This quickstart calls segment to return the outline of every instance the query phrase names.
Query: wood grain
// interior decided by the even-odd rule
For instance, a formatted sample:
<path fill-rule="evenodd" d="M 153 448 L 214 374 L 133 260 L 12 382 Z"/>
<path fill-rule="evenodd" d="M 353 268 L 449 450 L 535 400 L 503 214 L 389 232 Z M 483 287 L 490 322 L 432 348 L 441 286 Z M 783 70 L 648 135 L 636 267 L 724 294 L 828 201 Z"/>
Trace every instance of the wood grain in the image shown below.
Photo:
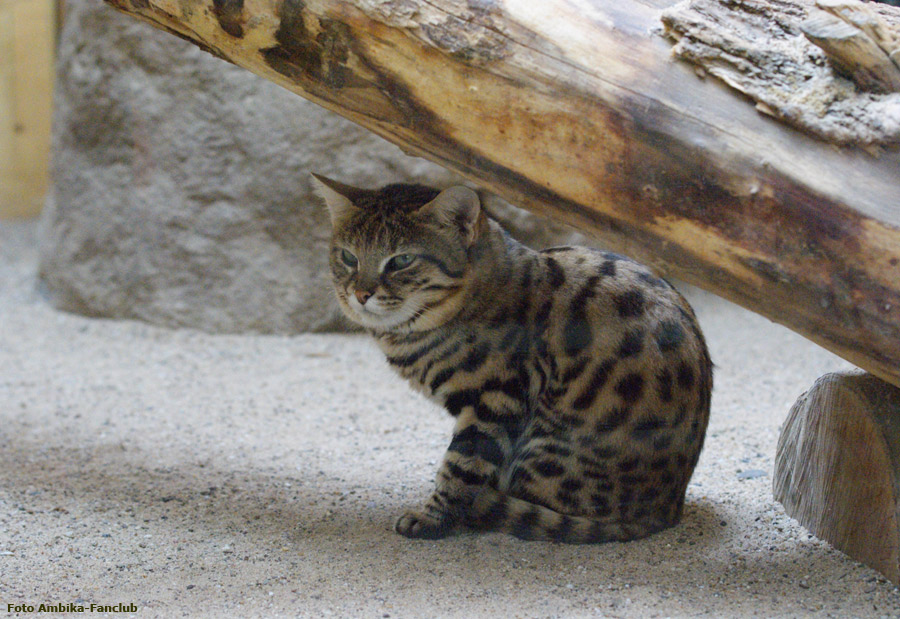
<path fill-rule="evenodd" d="M 784 426 L 777 447 L 774 481 L 774 497 L 783 504 L 787 513 L 816 535 L 856 559 L 878 570 L 896 584 L 900 584 L 900 432 L 900 389 L 864 373 L 825 375 L 794 405 Z"/>

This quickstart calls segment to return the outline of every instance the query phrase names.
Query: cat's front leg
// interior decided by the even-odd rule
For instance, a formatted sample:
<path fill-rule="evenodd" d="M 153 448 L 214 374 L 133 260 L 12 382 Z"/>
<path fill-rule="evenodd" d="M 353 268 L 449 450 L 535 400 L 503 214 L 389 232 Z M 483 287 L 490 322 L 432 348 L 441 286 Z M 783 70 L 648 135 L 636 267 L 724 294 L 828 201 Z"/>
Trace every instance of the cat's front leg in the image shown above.
<path fill-rule="evenodd" d="M 486 485 L 496 485 L 500 468 L 505 460 L 509 442 L 503 427 L 498 424 L 486 424 L 476 420 L 474 414 L 460 416 L 453 438 L 437 475 L 435 490 L 422 509 L 408 511 L 396 521 L 395 530 L 406 537 L 425 539 L 438 539 L 447 536 L 460 522 L 464 521 L 480 488 Z"/>

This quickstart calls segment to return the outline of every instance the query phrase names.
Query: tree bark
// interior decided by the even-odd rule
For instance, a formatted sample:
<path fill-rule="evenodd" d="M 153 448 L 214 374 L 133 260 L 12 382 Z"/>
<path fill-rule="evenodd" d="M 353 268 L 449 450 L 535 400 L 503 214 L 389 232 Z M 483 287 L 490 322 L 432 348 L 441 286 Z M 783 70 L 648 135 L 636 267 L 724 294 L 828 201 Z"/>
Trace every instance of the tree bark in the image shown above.
<path fill-rule="evenodd" d="M 407 149 L 463 174 L 514 203 L 571 223 L 664 272 L 712 291 L 791 328 L 888 381 L 900 383 L 900 152 L 885 149 L 878 157 L 851 147 L 841 149 L 776 123 L 713 80 L 701 80 L 688 65 L 672 61 L 668 43 L 650 31 L 660 26 L 653 0 L 553 0 L 352 0 L 105 0 L 116 7 L 164 28 L 357 122 Z"/>

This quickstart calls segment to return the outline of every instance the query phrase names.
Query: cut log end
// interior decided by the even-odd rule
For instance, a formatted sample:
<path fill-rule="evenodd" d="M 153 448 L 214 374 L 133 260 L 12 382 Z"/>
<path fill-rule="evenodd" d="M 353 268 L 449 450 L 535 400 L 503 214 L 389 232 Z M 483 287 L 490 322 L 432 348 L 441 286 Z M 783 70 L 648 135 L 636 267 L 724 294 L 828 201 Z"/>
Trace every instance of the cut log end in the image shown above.
<path fill-rule="evenodd" d="M 775 499 L 782 503 L 787 513 L 816 535 L 850 556 L 879 571 L 896 584 L 900 584 L 900 389 L 866 373 L 827 374 L 795 403 L 782 430 L 777 447 L 774 481 Z"/>

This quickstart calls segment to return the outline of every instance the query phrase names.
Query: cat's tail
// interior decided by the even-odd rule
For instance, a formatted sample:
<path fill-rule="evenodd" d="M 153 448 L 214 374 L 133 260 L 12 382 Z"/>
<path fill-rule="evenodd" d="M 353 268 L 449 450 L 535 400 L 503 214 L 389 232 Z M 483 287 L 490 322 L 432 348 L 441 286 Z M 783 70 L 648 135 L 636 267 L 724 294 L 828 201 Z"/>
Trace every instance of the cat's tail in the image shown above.
<path fill-rule="evenodd" d="M 562 514 L 547 507 L 505 494 L 497 490 L 487 487 L 481 490 L 473 503 L 468 525 L 474 528 L 508 533 L 525 540 L 558 542 L 576 544 L 618 541 L 622 542 L 645 537 L 676 524 L 670 519 L 648 516 L 637 522 L 623 522 L 604 519 Z"/>

